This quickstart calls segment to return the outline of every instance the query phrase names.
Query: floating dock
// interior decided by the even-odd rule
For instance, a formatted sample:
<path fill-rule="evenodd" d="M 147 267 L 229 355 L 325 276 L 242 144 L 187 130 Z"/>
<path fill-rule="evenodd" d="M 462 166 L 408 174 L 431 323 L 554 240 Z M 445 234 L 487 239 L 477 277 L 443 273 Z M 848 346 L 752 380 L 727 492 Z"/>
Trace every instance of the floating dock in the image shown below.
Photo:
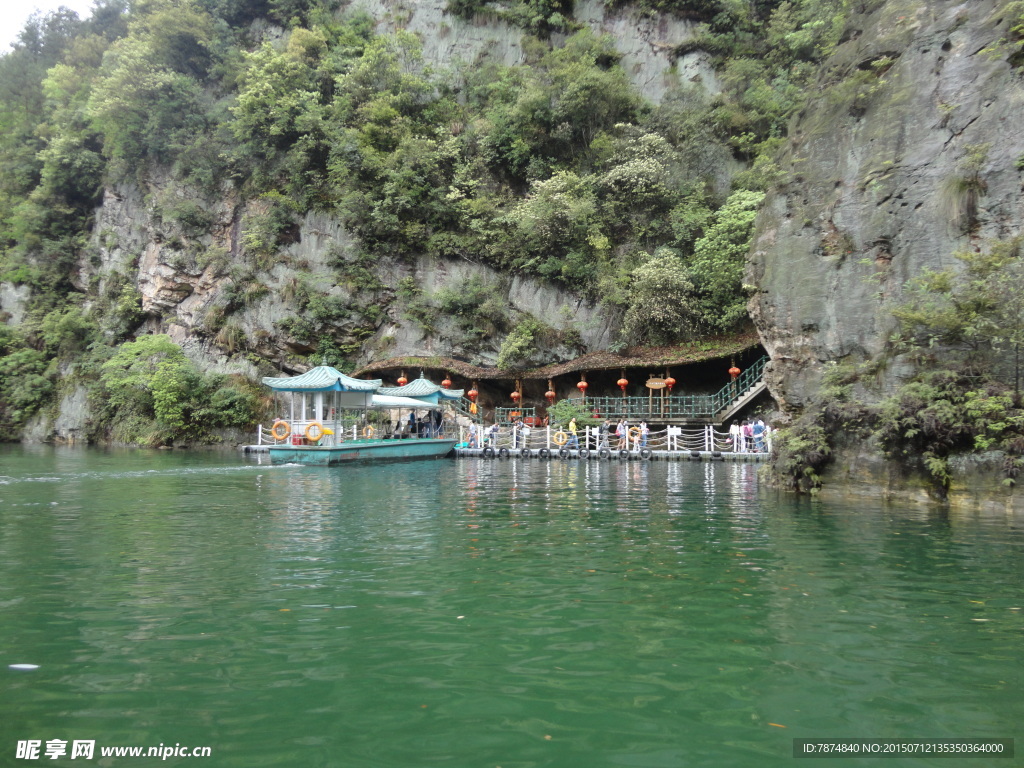
<path fill-rule="evenodd" d="M 566 460 L 649 461 L 653 460 L 676 461 L 708 461 L 756 463 L 767 461 L 768 454 L 764 452 L 747 452 L 683 450 L 655 450 L 651 449 L 629 450 L 617 450 L 605 449 L 599 450 L 556 448 L 531 448 L 515 449 L 504 447 L 496 449 L 484 448 L 465 448 L 455 447 L 455 456 L 460 458 Z"/>
<path fill-rule="evenodd" d="M 561 449 L 522 449 L 500 448 L 485 455 L 485 449 L 477 449 L 455 447 L 453 455 L 457 458 L 566 460 L 650 461 L 654 460 L 667 461 L 737 462 L 748 463 L 761 463 L 767 461 L 769 455 L 764 452 L 750 452 L 744 453 L 727 451 L 645 450 L 618 451 L 605 449 L 605 451 L 564 449 L 564 456 Z M 241 446 L 244 453 L 269 453 L 270 444 Z"/>

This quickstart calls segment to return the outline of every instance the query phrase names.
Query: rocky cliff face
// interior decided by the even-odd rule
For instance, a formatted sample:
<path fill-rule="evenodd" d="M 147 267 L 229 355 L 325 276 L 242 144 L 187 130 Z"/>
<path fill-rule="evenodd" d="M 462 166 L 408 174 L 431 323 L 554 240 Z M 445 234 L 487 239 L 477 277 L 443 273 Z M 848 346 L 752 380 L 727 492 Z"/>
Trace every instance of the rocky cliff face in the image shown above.
<path fill-rule="evenodd" d="M 906 281 L 925 270 L 955 266 L 954 251 L 980 246 L 984 239 L 1017 235 L 1024 223 L 1024 201 L 1018 160 L 1024 153 L 1024 133 L 1019 130 L 1024 84 L 1008 43 L 1007 3 L 994 0 L 891 0 L 872 13 L 855 16 L 844 41 L 822 72 L 821 92 L 794 121 L 782 163 L 789 180 L 768 199 L 760 217 L 747 279 L 757 290 L 749 306 L 772 361 L 769 386 L 779 403 L 793 415 L 814 399 L 824 365 L 830 361 L 879 359 L 894 327 L 890 307 L 900 299 Z M 968 231 L 948 193 L 949 181 L 980 159 L 979 175 L 986 189 L 974 227 Z M 878 373 L 880 390 L 891 389 L 912 371 L 896 358 Z"/>
<path fill-rule="evenodd" d="M 574 5 L 574 19 L 599 34 L 609 34 L 622 57 L 621 63 L 631 81 L 644 97 L 655 103 L 660 102 L 671 87 L 683 84 L 697 84 L 713 93 L 721 89 L 708 54 L 696 51 L 677 58 L 673 51 L 681 44 L 693 38 L 694 24 L 666 14 L 644 14 L 628 9 L 611 9 L 599 0 L 582 0 Z M 446 0 L 355 0 L 351 7 L 364 10 L 378 20 L 377 31 L 390 33 L 402 28 L 418 35 L 422 39 L 424 60 L 436 66 L 449 67 L 458 61 L 471 66 L 484 57 L 508 66 L 524 63 L 525 57 L 521 44 L 522 30 L 488 16 L 469 23 L 445 13 Z"/>
<path fill-rule="evenodd" d="M 148 331 L 170 334 L 203 368 L 226 371 L 226 354 L 244 348 L 291 371 L 305 367 L 297 358 L 312 351 L 303 334 L 288 324 L 298 314 L 298 294 L 307 287 L 349 309 L 332 319 L 331 332 L 339 342 L 359 345 L 355 363 L 367 363 L 380 356 L 466 356 L 466 336 L 445 317 L 427 327 L 410 316 L 410 298 L 401 296 L 403 283 L 426 296 L 468 285 L 483 286 L 500 297 L 509 324 L 527 315 L 573 340 L 574 350 L 553 345 L 537 351 L 531 363 L 538 365 L 610 345 L 614 337 L 616 319 L 593 302 L 532 278 L 503 276 L 485 265 L 420 258 L 414 261 L 381 260 L 370 267 L 376 284 L 369 293 L 343 278 L 347 266 L 355 261 L 358 250 L 345 227 L 328 215 L 309 213 L 300 221 L 273 265 L 267 271 L 246 263 L 241 240 L 246 209 L 229 195 L 213 204 L 195 197 L 215 220 L 210 233 L 192 239 L 186 228 L 166 219 L 150 200 L 189 199 L 189 192 L 165 179 L 153 179 L 147 190 L 127 185 L 107 191 L 97 217 L 95 244 L 100 258 L 83 266 L 78 278 L 82 286 L 95 279 L 103 292 L 105 284 L 119 275 L 138 288 Z M 503 339 L 499 335 L 479 342 L 470 362 L 493 366 Z M 230 371 L 246 366 L 235 358 Z M 203 256 L 211 253 L 224 254 L 222 260 Z"/>

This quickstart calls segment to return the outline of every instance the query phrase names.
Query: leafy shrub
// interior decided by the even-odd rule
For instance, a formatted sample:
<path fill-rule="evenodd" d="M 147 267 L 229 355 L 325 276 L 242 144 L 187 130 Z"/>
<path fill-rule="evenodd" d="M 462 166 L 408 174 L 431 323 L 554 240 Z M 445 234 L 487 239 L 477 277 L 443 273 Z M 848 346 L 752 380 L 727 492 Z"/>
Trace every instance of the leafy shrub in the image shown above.
<path fill-rule="evenodd" d="M 547 409 L 548 420 L 551 425 L 567 426 L 571 419 L 575 418 L 579 426 L 593 426 L 601 423 L 601 419 L 596 417 L 583 407 L 582 403 L 567 399 L 561 399 Z"/>
<path fill-rule="evenodd" d="M 181 348 L 165 335 L 149 335 L 121 345 L 102 366 L 100 376 L 105 414 L 114 436 L 125 441 L 158 444 L 179 440 L 207 441 L 212 439 L 211 430 L 217 427 L 249 427 L 257 411 L 257 402 L 251 393 L 237 392 L 223 376 L 204 376 L 185 356 Z"/>
<path fill-rule="evenodd" d="M 503 341 L 497 360 L 497 367 L 501 370 L 511 370 L 524 361 L 535 351 L 537 338 L 544 331 L 544 327 L 534 318 L 526 318 L 516 325 Z"/>
<path fill-rule="evenodd" d="M 0 439 L 16 439 L 18 429 L 35 413 L 48 402 L 54 390 L 52 378 L 47 374 L 48 362 L 46 356 L 38 351 L 20 346 L 24 343 L 19 335 L 0 326 Z"/>
<path fill-rule="evenodd" d="M 190 234 L 194 236 L 207 233 L 215 220 L 211 212 L 206 208 L 191 200 L 180 200 L 167 213 L 168 218 L 177 222 Z"/>

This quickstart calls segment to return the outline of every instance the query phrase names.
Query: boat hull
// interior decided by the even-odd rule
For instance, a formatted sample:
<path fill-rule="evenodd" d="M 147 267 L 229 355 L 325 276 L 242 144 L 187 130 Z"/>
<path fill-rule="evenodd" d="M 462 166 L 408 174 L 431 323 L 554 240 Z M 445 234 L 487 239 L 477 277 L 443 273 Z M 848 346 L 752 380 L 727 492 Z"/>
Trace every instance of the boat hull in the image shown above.
<path fill-rule="evenodd" d="M 381 440 L 366 439 L 348 441 L 336 446 L 281 445 L 269 447 L 269 453 L 272 464 L 284 464 L 288 463 L 325 466 L 361 462 L 375 462 L 400 461 L 441 458 L 451 453 L 458 441 L 453 439 L 429 439 Z"/>

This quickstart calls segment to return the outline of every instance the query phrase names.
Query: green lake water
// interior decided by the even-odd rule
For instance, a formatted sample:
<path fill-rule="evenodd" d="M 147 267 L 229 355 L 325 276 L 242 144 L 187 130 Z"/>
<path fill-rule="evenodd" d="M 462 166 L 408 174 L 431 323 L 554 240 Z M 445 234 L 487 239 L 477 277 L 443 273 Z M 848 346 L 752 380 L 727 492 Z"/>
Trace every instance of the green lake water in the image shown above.
<path fill-rule="evenodd" d="M 514 768 L 669 768 L 697 766 L 1022 765 L 1022 758 L 794 760 L 793 738 L 1016 738 L 1020 755 L 1024 710 L 1024 521 L 857 503 L 815 503 L 760 491 L 750 464 L 447 460 L 336 469 L 270 465 L 231 454 L 0 447 L 0 765 L 148 765 Z M 16 743 L 32 739 L 95 740 L 95 759 L 17 760 Z M 100 746 L 209 745 L 209 759 L 99 758 Z"/>

